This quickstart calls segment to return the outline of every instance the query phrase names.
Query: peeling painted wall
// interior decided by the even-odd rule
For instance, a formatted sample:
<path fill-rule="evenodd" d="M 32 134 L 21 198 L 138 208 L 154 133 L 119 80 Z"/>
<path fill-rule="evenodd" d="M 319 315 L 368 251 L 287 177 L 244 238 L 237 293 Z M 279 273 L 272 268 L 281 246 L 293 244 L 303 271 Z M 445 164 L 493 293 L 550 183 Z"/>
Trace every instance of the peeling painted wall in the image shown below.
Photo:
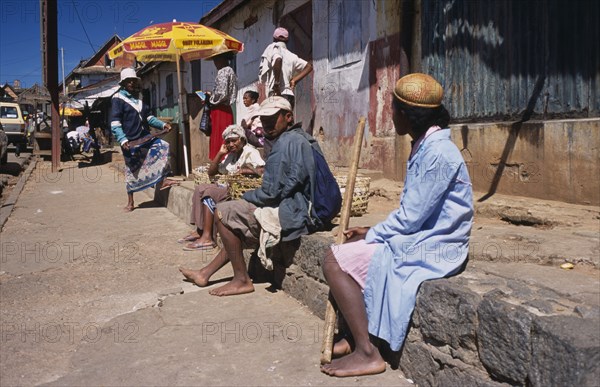
<path fill-rule="evenodd" d="M 236 57 L 236 71 L 239 89 L 236 116 L 240 117 L 245 108 L 241 102 L 242 93 L 251 85 L 257 85 L 259 59 L 264 49 L 272 40 L 272 33 L 277 23 L 277 17 L 281 20 L 308 3 L 311 7 L 312 17 L 312 26 L 307 26 L 312 34 L 312 58 L 314 70 L 311 76 L 301 81 L 297 94 L 297 118 L 303 121 L 304 127 L 319 140 L 329 162 L 337 166 L 347 166 L 358 120 L 362 116 L 368 119 L 360 167 L 381 170 L 397 175 L 395 156 L 395 138 L 391 116 L 389 93 L 399 75 L 402 60 L 408 69 L 406 57 L 401 54 L 399 32 L 400 0 L 373 1 L 361 0 L 347 0 L 281 1 L 270 0 L 262 2 L 253 1 L 243 4 L 213 26 L 243 41 L 246 49 Z M 202 62 L 196 78 L 202 89 L 211 89 L 216 72 L 211 62 Z M 298 93 L 310 93 L 308 97 Z"/>
<path fill-rule="evenodd" d="M 313 35 L 324 38 L 314 42 L 315 89 L 317 103 L 314 132 L 322 134 L 320 138 L 329 160 L 338 166 L 348 166 L 358 118 L 364 116 L 367 120 L 360 167 L 379 170 L 396 175 L 395 137 L 391 116 L 389 93 L 401 71 L 401 62 L 399 32 L 400 1 L 345 1 L 346 9 L 332 8 L 331 5 L 339 2 L 318 1 L 313 3 Z M 355 33 L 349 33 L 351 39 L 360 38 L 360 42 L 345 42 L 346 36 L 345 31 L 351 29 L 343 23 L 357 23 L 352 17 L 346 19 L 343 12 L 361 15 L 361 34 L 357 37 Z M 343 54 L 343 58 L 332 57 L 331 45 L 339 45 L 360 50 Z"/>

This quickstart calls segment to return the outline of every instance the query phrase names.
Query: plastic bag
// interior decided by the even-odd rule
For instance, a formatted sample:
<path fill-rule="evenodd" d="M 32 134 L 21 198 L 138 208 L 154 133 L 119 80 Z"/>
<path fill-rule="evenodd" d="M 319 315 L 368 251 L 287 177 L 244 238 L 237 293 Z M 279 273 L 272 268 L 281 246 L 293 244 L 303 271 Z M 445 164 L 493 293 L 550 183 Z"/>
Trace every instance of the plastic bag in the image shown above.
<path fill-rule="evenodd" d="M 207 103 L 204 108 L 200 122 L 199 128 L 201 132 L 205 133 L 208 136 L 210 136 L 211 132 L 210 106 Z"/>

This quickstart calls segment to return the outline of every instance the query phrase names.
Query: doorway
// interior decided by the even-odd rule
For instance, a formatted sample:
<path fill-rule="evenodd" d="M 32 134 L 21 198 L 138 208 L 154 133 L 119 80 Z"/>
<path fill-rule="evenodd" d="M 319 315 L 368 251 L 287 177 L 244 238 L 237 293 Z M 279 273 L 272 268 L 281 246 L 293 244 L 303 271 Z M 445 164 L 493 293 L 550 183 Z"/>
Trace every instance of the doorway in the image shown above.
<path fill-rule="evenodd" d="M 308 62 L 312 64 L 313 52 L 312 30 L 313 26 L 312 13 L 312 2 L 310 1 L 280 18 L 280 25 L 288 30 L 290 36 L 287 46 L 289 50 Z M 294 113 L 296 122 L 302 122 L 303 129 L 311 135 L 313 131 L 314 111 L 315 107 L 314 101 L 313 88 L 314 70 L 297 84 L 294 91 L 295 97 L 295 109 Z"/>

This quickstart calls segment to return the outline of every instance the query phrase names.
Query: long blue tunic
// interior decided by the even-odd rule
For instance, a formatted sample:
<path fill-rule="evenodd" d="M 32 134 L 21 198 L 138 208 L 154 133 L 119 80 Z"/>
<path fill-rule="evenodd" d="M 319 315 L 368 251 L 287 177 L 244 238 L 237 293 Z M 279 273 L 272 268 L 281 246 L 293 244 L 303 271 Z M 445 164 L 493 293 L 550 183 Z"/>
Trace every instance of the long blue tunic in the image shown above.
<path fill-rule="evenodd" d="M 382 222 L 370 229 L 365 239 L 367 243 L 380 243 L 369 265 L 364 295 L 369 325 L 369 333 L 388 342 L 392 350 L 399 351 L 407 333 L 419 286 L 423 281 L 452 275 L 459 270 L 466 259 L 473 215 L 472 188 L 466 165 L 458 149 L 451 140 L 449 128 L 433 132 L 424 139 L 408 161 L 407 172 L 399 209 L 395 210 Z"/>

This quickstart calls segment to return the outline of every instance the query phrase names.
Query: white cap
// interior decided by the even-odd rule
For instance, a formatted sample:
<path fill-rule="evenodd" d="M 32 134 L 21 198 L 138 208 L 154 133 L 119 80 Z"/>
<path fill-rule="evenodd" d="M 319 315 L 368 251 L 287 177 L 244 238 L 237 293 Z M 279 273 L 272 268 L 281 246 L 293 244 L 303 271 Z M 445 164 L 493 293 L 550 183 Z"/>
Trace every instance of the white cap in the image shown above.
<path fill-rule="evenodd" d="M 292 111 L 291 105 L 289 101 L 283 97 L 279 96 L 274 96 L 266 98 L 261 104 L 258 113 L 259 116 L 271 116 L 277 113 L 281 110 Z"/>
<path fill-rule="evenodd" d="M 120 80 L 119 84 L 121 84 L 126 80 L 132 78 L 139 79 L 141 78 L 137 77 L 135 70 L 132 68 L 125 68 L 121 70 L 120 76 Z"/>

